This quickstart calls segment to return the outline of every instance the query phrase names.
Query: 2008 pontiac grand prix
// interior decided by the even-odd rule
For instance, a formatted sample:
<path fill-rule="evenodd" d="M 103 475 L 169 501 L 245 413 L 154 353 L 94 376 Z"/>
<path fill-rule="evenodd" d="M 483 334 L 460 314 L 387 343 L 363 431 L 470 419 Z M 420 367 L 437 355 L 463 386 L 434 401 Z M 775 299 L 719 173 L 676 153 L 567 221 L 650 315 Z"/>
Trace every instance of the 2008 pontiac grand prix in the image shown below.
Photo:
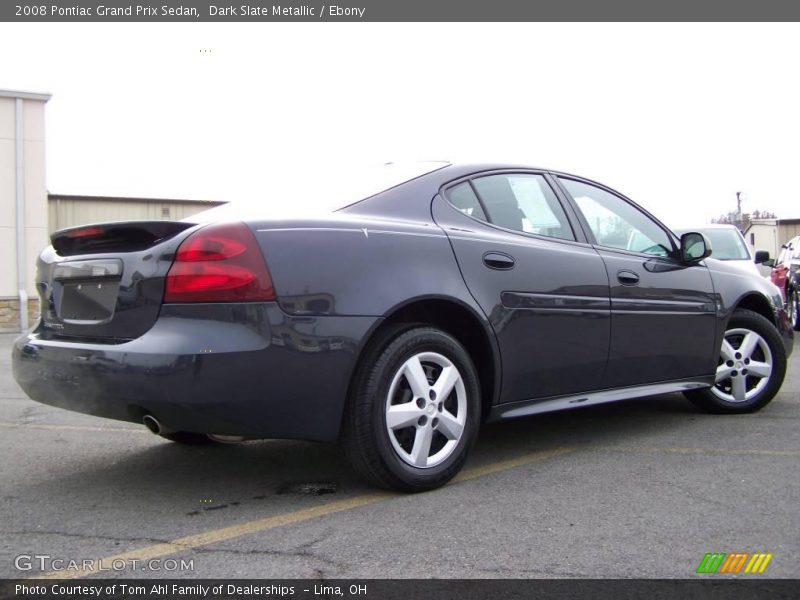
<path fill-rule="evenodd" d="M 85 226 L 57 232 L 39 258 L 37 282 L 41 303 L 41 321 L 14 344 L 14 376 L 28 395 L 37 401 L 98 416 L 144 423 L 155 433 L 175 442 L 194 443 L 222 436 L 340 441 L 356 470 L 378 485 L 413 492 L 443 485 L 461 469 L 484 421 L 680 391 L 704 411 L 742 414 L 763 408 L 781 388 L 793 335 L 777 289 L 770 282 L 715 261 L 708 239 L 696 232 L 679 237 L 628 198 L 600 184 L 573 175 L 525 167 L 436 163 L 405 169 L 386 168 L 387 176 L 375 192 L 347 200 L 317 218 L 232 218 L 212 212 L 193 221 L 122 222 Z"/>

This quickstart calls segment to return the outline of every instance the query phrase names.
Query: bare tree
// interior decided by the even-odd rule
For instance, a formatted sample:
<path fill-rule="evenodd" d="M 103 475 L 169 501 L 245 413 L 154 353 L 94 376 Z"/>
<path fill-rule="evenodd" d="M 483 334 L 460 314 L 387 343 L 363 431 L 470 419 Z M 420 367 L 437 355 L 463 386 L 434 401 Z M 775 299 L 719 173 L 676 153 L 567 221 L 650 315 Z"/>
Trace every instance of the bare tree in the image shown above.
<path fill-rule="evenodd" d="M 769 211 L 754 210 L 752 213 L 744 213 L 740 221 L 737 211 L 730 211 L 711 221 L 712 223 L 723 224 L 729 224 L 737 226 L 738 229 L 743 232 L 750 226 L 752 220 L 757 219 L 768 219 L 777 218 L 776 214 Z"/>

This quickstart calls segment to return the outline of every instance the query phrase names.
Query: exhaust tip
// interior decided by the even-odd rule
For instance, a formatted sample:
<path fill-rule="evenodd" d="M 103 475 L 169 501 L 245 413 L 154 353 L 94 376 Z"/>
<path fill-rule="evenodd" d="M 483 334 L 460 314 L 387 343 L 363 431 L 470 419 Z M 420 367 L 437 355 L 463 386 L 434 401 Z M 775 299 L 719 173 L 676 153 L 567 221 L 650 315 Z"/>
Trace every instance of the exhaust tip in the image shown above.
<path fill-rule="evenodd" d="M 162 429 L 161 425 L 157 419 L 151 415 L 145 415 L 142 420 L 143 424 L 153 433 L 157 435 L 162 434 Z"/>
<path fill-rule="evenodd" d="M 242 442 L 247 439 L 243 436 L 228 435 L 216 434 L 207 434 L 207 437 L 213 441 L 220 443 L 227 444 L 234 444 Z"/>

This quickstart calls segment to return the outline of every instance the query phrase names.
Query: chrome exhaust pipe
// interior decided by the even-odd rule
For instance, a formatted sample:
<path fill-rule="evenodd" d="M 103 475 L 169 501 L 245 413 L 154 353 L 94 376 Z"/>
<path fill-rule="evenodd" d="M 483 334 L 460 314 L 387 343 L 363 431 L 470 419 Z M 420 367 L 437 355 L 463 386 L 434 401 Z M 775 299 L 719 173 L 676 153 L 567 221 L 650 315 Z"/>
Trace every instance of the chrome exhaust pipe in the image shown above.
<path fill-rule="evenodd" d="M 154 434 L 159 435 L 164 431 L 159 421 L 153 416 L 148 414 L 143 417 L 142 421 L 145 426 Z"/>

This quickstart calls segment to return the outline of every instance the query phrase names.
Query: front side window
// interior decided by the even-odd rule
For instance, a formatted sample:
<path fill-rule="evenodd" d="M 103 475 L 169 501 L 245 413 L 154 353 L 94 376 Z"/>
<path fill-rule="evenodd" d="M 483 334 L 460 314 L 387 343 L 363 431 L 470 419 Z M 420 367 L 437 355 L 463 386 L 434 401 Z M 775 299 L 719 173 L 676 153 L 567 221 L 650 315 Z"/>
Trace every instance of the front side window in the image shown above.
<path fill-rule="evenodd" d="M 523 174 L 503 174 L 476 178 L 472 182 L 491 223 L 511 230 L 568 240 L 575 240 L 574 234 L 562 206 L 546 181 L 541 175 Z"/>
<path fill-rule="evenodd" d="M 585 218 L 598 244 L 602 246 L 665 257 L 670 255 L 673 247 L 670 237 L 659 225 L 644 213 L 621 198 L 593 185 L 564 178 L 558 178 L 574 199 Z"/>

